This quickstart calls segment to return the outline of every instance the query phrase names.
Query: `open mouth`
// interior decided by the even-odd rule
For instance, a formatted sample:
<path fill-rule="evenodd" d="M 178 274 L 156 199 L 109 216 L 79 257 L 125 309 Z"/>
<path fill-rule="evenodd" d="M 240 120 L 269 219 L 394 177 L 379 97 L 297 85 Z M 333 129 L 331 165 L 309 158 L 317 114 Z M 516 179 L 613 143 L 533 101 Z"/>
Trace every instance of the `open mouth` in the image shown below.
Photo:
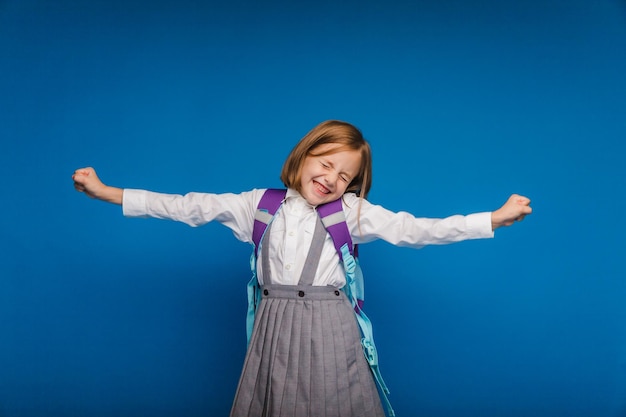
<path fill-rule="evenodd" d="M 313 183 L 316 190 L 317 191 L 322 194 L 329 194 L 332 192 L 318 182 L 314 181 Z"/>

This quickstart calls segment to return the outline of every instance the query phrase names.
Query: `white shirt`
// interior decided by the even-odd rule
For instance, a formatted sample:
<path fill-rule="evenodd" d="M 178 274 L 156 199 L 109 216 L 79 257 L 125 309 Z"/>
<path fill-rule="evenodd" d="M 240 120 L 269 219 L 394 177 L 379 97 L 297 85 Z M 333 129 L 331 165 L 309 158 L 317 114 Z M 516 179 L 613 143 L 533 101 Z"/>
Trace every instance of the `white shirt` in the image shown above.
<path fill-rule="evenodd" d="M 489 238 L 493 237 L 490 212 L 478 213 L 465 216 L 457 215 L 441 219 L 417 218 L 406 212 L 393 212 L 364 200 L 360 200 L 354 193 L 347 193 L 342 199 L 347 224 L 355 244 L 361 244 L 381 239 L 395 245 L 417 248 L 433 244 L 446 244 L 470 239 Z M 189 193 L 185 195 L 163 194 L 140 190 L 125 189 L 123 196 L 123 214 L 128 217 L 149 217 L 179 221 L 195 227 L 215 220 L 230 228 L 240 241 L 251 243 L 254 217 L 257 206 L 265 190 L 256 189 L 238 194 Z M 297 285 L 310 246 L 317 217 L 316 208 L 310 205 L 294 190 L 289 189 L 283 205 L 273 220 L 270 238 L 270 266 L 273 283 L 287 285 Z M 343 287 L 345 283 L 344 271 L 331 239 L 327 234 L 316 276 L 313 285 Z M 261 261 L 260 256 L 257 266 L 259 283 L 263 284 Z"/>

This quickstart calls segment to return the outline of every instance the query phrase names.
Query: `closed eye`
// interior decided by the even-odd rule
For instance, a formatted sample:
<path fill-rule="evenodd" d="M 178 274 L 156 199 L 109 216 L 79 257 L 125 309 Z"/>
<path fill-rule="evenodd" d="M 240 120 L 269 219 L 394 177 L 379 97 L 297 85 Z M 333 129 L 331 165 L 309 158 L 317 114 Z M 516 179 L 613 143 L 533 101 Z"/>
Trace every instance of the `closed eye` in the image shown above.
<path fill-rule="evenodd" d="M 338 177 L 342 181 L 348 183 L 351 181 L 350 176 L 344 173 L 340 173 Z M 325 169 L 331 169 L 335 166 L 331 163 L 333 162 L 320 161 L 321 166 Z"/>

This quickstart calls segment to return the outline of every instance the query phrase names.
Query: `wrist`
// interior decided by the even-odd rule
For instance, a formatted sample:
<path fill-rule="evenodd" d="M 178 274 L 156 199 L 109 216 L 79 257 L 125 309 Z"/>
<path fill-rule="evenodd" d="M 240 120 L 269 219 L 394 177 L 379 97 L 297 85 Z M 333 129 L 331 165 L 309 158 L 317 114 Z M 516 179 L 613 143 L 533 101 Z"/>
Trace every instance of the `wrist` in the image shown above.
<path fill-rule="evenodd" d="M 123 190 L 119 188 L 103 185 L 103 187 L 99 189 L 97 193 L 94 193 L 94 197 L 100 200 L 111 203 L 121 205 L 123 197 Z"/>
<path fill-rule="evenodd" d="M 492 212 L 491 215 L 491 221 L 492 231 L 494 231 L 501 226 L 494 218 L 494 212 Z"/>
<path fill-rule="evenodd" d="M 505 212 L 501 209 L 492 212 L 491 220 L 492 224 L 492 230 L 505 226 L 509 226 L 514 223 L 514 219 L 511 218 L 509 214 Z"/>

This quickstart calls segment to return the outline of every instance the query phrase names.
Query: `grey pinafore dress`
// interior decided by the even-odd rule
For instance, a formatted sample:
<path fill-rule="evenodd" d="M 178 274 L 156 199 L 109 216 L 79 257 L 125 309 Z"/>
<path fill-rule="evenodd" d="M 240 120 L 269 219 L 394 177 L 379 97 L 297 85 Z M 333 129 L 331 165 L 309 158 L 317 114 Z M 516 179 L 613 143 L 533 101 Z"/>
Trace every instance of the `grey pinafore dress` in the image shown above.
<path fill-rule="evenodd" d="M 264 285 L 262 289 L 262 300 L 256 312 L 255 322 L 230 417 L 385 417 L 371 370 L 365 359 L 360 341 L 361 336 L 352 306 L 343 291 L 331 286 L 312 286 L 319 261 L 322 247 L 327 234 L 322 222 L 318 219 L 310 249 L 298 286 L 272 284 L 269 268 L 269 243 L 261 245 Z M 271 222 L 266 232 L 263 242 L 267 241 L 271 228 Z"/>

